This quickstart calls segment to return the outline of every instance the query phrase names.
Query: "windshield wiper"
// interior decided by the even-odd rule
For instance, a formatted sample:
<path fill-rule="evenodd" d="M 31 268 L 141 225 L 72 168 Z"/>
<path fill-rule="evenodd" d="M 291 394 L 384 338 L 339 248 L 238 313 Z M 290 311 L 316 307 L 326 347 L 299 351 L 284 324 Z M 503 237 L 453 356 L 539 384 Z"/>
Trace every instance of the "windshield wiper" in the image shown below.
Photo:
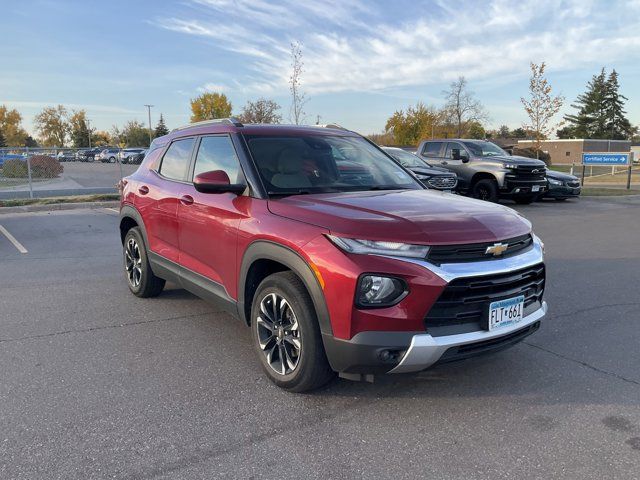
<path fill-rule="evenodd" d="M 366 186 L 367 190 L 412 190 L 412 188 L 411 187 L 392 185 L 373 185 L 367 187 Z"/>
<path fill-rule="evenodd" d="M 294 190 L 272 191 L 267 192 L 269 196 L 281 196 L 300 195 L 309 194 L 313 193 L 310 190 L 306 189 L 298 189 Z"/>

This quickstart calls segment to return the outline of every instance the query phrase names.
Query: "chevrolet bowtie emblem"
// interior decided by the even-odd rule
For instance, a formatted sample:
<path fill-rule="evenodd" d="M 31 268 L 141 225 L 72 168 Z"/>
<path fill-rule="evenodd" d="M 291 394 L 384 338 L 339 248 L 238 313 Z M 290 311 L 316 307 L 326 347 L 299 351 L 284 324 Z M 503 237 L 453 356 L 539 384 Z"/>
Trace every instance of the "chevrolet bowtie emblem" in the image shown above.
<path fill-rule="evenodd" d="M 508 248 L 508 244 L 498 243 L 495 244 L 486 248 L 485 254 L 489 255 L 490 253 L 494 256 L 499 256 L 503 254 Z"/>
<path fill-rule="evenodd" d="M 539 173 L 539 169 L 534 169 L 530 172 L 534 174 L 536 173 Z"/>

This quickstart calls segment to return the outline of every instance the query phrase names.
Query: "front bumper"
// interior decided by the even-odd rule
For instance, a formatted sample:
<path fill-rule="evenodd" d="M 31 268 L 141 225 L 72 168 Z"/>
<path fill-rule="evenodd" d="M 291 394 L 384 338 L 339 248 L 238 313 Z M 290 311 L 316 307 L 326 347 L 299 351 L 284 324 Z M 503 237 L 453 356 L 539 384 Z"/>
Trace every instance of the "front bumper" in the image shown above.
<path fill-rule="evenodd" d="M 517 324 L 494 331 L 479 331 L 462 334 L 439 337 L 433 337 L 427 334 L 414 335 L 408 349 L 397 366 L 388 373 L 403 373 L 420 371 L 438 362 L 448 350 L 454 347 L 475 344 L 484 344 L 489 340 L 496 340 L 510 335 L 518 331 L 529 332 L 529 327 L 540 321 L 547 311 L 547 303 L 543 302 L 542 307 L 524 318 Z"/>
<path fill-rule="evenodd" d="M 568 198 L 579 197 L 581 193 L 581 187 L 559 186 L 550 186 L 549 190 L 543 194 L 543 198 Z"/>
<path fill-rule="evenodd" d="M 361 331 L 349 339 L 341 339 L 329 334 L 323 334 L 323 340 L 327 356 L 333 369 L 344 374 L 368 374 L 416 372 L 427 368 L 438 362 L 452 361 L 504 348 L 519 342 L 528 335 L 536 331 L 547 310 L 547 305 L 541 298 L 537 309 L 530 309 L 518 324 L 491 331 L 480 329 L 441 335 L 423 324 L 419 325 L 413 324 L 413 331 L 377 331 L 371 330 Z M 413 265 L 430 274 L 434 274 L 448 284 L 458 279 L 486 278 L 490 276 L 499 275 L 543 265 L 543 248 L 542 243 L 534 234 L 532 247 L 521 254 L 493 260 L 435 265 L 424 260 L 393 257 L 385 257 Z"/>

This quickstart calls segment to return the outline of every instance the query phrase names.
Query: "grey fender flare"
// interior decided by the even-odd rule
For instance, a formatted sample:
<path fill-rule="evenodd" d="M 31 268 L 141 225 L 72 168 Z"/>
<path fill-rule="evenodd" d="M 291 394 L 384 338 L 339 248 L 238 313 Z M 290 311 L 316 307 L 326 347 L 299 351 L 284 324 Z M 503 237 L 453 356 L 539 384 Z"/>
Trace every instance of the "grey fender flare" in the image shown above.
<path fill-rule="evenodd" d="M 323 291 L 314 272 L 305 260 L 296 252 L 290 248 L 270 241 L 259 240 L 250 244 L 246 249 L 241 263 L 238 288 L 238 312 L 242 319 L 249 324 L 250 320 L 245 313 L 245 286 L 247 279 L 247 275 L 251 266 L 255 261 L 267 259 L 283 264 L 295 273 L 304 283 L 309 293 L 314 305 L 320 328 L 322 334 L 332 336 L 332 330 L 329 313 Z"/>

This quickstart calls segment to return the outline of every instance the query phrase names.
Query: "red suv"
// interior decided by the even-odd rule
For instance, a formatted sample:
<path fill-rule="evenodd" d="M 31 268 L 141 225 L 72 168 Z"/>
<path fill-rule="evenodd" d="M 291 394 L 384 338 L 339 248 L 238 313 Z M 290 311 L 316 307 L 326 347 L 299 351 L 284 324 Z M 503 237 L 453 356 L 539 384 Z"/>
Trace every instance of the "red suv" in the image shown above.
<path fill-rule="evenodd" d="M 132 292 L 141 298 L 159 295 L 167 280 L 217 304 L 246 323 L 252 330 L 254 347 L 267 375 L 279 386 L 296 392 L 320 387 L 336 374 L 349 379 L 371 379 L 374 374 L 420 371 L 436 363 L 458 360 L 509 346 L 537 330 L 547 308 L 543 298 L 545 275 L 542 242 L 531 232 L 531 223 L 509 208 L 451 194 L 426 190 L 414 176 L 366 138 L 338 127 L 244 125 L 232 118 L 189 125 L 154 140 L 139 170 L 122 181 L 121 233 L 127 282 Z"/>

